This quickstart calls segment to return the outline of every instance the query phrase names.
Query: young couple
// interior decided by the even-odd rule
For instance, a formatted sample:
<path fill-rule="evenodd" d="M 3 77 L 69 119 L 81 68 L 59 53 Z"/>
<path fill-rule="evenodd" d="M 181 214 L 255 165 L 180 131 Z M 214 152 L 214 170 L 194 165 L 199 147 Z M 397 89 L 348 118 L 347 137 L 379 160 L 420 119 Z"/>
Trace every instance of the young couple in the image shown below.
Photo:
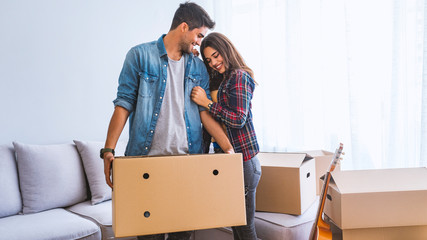
<path fill-rule="evenodd" d="M 254 223 L 255 205 L 255 191 L 261 175 L 261 170 L 257 155 L 259 149 L 252 121 L 251 102 L 255 85 L 251 69 L 247 67 L 243 59 L 228 38 L 219 33 L 206 33 L 216 25 L 203 8 L 194 3 L 187 2 L 180 5 L 175 13 L 169 32 L 155 41 L 133 47 L 128 53 L 120 75 L 117 97 L 114 101 L 115 108 L 109 126 L 105 146 L 101 151 L 101 156 L 104 160 L 104 171 L 107 184 L 112 187 L 110 172 L 114 154 L 114 149 L 127 120 L 129 118 L 129 139 L 125 154 L 129 156 L 148 155 L 161 155 L 194 154 L 203 152 L 202 124 L 223 151 L 229 153 L 242 153 L 244 173 L 247 226 L 232 227 L 234 239 L 257 239 Z M 168 233 L 168 239 L 190 239 L 191 232 Z M 156 235 L 140 236 L 137 239 L 164 239 L 165 233 Z M 195 44 L 199 46 L 203 62 L 192 53 Z"/>

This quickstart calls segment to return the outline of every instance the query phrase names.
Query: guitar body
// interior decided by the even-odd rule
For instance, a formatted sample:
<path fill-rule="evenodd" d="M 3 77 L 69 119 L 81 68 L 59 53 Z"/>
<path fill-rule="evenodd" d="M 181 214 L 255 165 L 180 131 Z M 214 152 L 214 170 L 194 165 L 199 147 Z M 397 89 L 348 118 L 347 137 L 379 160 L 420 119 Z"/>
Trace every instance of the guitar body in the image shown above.
<path fill-rule="evenodd" d="M 330 227 L 327 223 L 323 222 L 324 225 L 325 223 L 325 226 L 321 226 L 321 224 L 318 224 L 316 228 L 315 239 L 320 240 L 332 240 L 332 233 Z"/>

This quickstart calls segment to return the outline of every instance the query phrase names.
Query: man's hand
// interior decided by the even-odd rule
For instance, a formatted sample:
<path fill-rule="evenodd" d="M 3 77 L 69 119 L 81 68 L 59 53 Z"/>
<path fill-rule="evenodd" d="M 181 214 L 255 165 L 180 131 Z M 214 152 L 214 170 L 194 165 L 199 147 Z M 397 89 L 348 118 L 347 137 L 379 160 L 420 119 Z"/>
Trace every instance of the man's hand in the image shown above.
<path fill-rule="evenodd" d="M 113 184 L 111 178 L 112 163 L 114 159 L 114 155 L 110 152 L 105 152 L 104 155 L 104 171 L 106 182 L 111 188 L 113 188 Z"/>
<path fill-rule="evenodd" d="M 199 53 L 197 49 L 195 48 L 193 48 L 192 51 L 193 55 L 197 57 L 199 56 Z"/>
<path fill-rule="evenodd" d="M 211 102 L 207 97 L 205 90 L 202 87 L 198 86 L 197 86 L 192 89 L 191 98 L 195 103 L 201 106 L 208 108 L 208 104 Z"/>

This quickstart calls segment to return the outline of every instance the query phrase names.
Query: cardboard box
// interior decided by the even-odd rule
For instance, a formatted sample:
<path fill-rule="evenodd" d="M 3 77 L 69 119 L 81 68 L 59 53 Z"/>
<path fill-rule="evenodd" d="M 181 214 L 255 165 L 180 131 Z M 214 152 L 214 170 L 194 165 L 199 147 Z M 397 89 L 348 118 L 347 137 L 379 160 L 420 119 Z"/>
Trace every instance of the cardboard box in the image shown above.
<path fill-rule="evenodd" d="M 303 153 L 258 153 L 258 157 L 260 161 L 262 169 L 261 179 L 257 188 L 256 199 L 256 211 L 262 211 L 300 215 L 309 208 L 316 198 L 315 162 L 313 158 L 307 154 Z"/>
<path fill-rule="evenodd" d="M 388 240 L 423 240 L 427 239 L 427 225 L 421 226 L 415 226 L 393 227 L 372 228 L 356 229 L 349 229 L 343 232 L 342 239 L 345 240 L 383 240 L 381 239 Z"/>
<path fill-rule="evenodd" d="M 395 239 L 393 238 L 377 238 L 378 234 L 382 236 L 392 236 L 386 231 L 396 232 L 403 234 L 411 229 L 415 229 L 420 234 L 426 232 L 427 218 L 427 168 L 408 168 L 402 169 L 359 170 L 353 171 L 333 171 L 325 205 L 324 213 L 342 230 L 344 239 Z M 359 237 L 359 236 L 374 236 L 370 238 Z M 404 238 L 399 239 L 418 239 L 418 238 Z M 427 235 L 423 235 L 423 239 L 427 239 Z"/>
<path fill-rule="evenodd" d="M 333 154 L 335 153 L 323 150 L 312 150 L 310 151 L 303 151 L 303 153 L 306 153 L 313 157 L 314 157 L 315 161 L 316 175 L 315 174 L 316 184 L 316 195 L 320 195 L 322 188 L 323 185 L 319 184 L 319 178 L 325 174 L 330 169 L 328 169 L 332 160 Z M 340 171 L 340 166 L 339 161 L 334 171 Z"/>
<path fill-rule="evenodd" d="M 207 154 L 203 155 L 193 155 L 142 157 L 117 157 L 113 162 L 113 229 L 116 237 L 122 237 L 202 229 L 230 226 L 245 225 L 246 221 L 242 156 L 241 154 Z"/>

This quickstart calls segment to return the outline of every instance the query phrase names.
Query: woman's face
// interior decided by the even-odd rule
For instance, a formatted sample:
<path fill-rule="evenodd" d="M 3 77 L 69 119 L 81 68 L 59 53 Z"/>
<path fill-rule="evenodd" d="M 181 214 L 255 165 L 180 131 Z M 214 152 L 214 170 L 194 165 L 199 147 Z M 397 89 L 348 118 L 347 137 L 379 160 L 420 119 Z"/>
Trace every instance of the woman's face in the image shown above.
<path fill-rule="evenodd" d="M 224 73 L 226 69 L 223 63 L 223 59 L 221 55 L 220 55 L 218 51 L 210 47 L 206 47 L 203 52 L 204 56 L 205 56 L 205 60 L 211 68 L 220 73 Z"/>

